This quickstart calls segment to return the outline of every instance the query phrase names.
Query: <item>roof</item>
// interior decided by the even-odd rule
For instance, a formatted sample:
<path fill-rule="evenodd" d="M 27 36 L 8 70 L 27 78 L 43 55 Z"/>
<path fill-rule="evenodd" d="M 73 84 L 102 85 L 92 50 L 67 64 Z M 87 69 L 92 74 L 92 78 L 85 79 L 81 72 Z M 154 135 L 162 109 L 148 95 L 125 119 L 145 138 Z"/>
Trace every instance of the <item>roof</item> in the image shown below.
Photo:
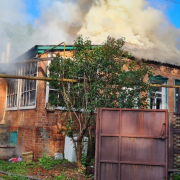
<path fill-rule="evenodd" d="M 133 56 L 140 59 L 143 59 L 148 62 L 153 62 L 165 64 L 169 65 L 180 66 L 180 51 L 176 50 L 165 50 L 158 48 L 147 48 L 138 46 L 133 44 L 127 43 L 125 43 L 124 48 L 123 46 L 124 50 L 125 50 L 131 53 L 132 53 Z"/>
<path fill-rule="evenodd" d="M 36 45 L 21 55 L 17 57 L 14 61 L 19 62 L 27 60 L 32 59 L 38 54 L 44 53 L 46 51 L 56 46 L 57 45 Z M 58 46 L 52 50 L 51 51 L 51 52 L 54 51 L 64 50 L 64 46 Z M 65 49 L 67 50 L 71 50 L 74 49 L 72 45 L 66 45 Z"/>
<path fill-rule="evenodd" d="M 125 43 L 125 44 L 123 47 L 124 50 L 130 52 L 136 58 L 141 59 L 145 62 L 150 63 L 161 64 L 167 66 L 180 67 L 180 51 L 166 51 L 161 49 L 151 48 L 147 48 L 138 46 L 133 44 L 127 43 Z M 21 55 L 14 60 L 15 62 L 19 62 L 27 60 L 32 59 L 38 54 L 44 53 L 46 51 L 56 46 L 54 45 L 36 45 L 30 49 L 26 52 Z M 51 52 L 59 50 L 64 50 L 64 46 L 62 45 L 60 46 L 58 46 L 52 50 L 51 51 Z M 68 50 L 72 50 L 74 49 L 73 45 L 66 45 L 65 49 Z"/>

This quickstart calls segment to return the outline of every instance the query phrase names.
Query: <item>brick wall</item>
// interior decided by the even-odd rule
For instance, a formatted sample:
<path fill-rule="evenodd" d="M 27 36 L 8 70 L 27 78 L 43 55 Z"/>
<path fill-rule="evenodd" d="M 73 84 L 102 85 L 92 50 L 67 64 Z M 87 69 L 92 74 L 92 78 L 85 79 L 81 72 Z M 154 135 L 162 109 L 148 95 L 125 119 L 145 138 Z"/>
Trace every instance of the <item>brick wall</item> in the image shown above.
<path fill-rule="evenodd" d="M 46 154 L 52 156 L 56 153 L 64 153 L 64 136 L 60 133 L 57 125 L 62 123 L 66 118 L 67 114 L 60 111 L 52 112 L 47 112 L 45 108 L 46 86 L 46 81 L 37 81 L 37 87 L 38 87 L 37 91 L 36 108 L 28 110 L 12 110 L 6 111 L 6 117 L 5 115 L 6 124 L 8 128 L 9 132 L 18 131 L 17 152 L 19 155 L 23 152 L 32 151 L 34 152 L 34 159 L 37 159 L 42 156 L 43 152 L 48 153 Z M 47 62 L 38 62 L 38 77 L 44 77 L 44 73 L 46 70 Z M 70 57 L 72 52 L 66 52 L 66 56 Z M 6 84 L 3 84 L 0 90 L 0 93 L 2 88 L 6 88 Z M 4 98 L 3 103 L 5 103 L 5 93 L 1 96 Z M 42 58 L 47 58 L 47 54 L 43 54 Z M 63 55 L 63 52 L 60 52 L 60 55 Z"/>
<path fill-rule="evenodd" d="M 2 120 L 4 113 L 5 108 L 6 94 L 6 81 L 4 79 L 0 78 L 0 122 Z"/>
<path fill-rule="evenodd" d="M 26 151 L 34 151 L 34 158 L 37 159 L 42 156 L 43 150 L 49 155 L 53 155 L 57 152 L 64 153 L 64 139 L 63 135 L 59 133 L 58 128 L 58 123 L 60 124 L 67 118 L 67 114 L 60 111 L 51 112 L 47 112 L 45 108 L 46 86 L 46 82 L 42 81 L 37 81 L 38 85 L 37 96 L 37 104 L 35 109 L 28 110 L 24 110 L 6 111 L 6 117 L 5 115 L 6 124 L 8 128 L 9 132 L 18 131 L 17 152 L 20 154 Z M 147 64 L 155 69 L 155 75 L 160 75 L 164 77 L 168 77 L 168 85 L 174 85 L 174 79 L 178 79 L 180 74 L 180 69 L 176 68 L 172 68 L 164 66 L 152 64 Z M 0 78 L 0 119 L 2 116 L 4 111 L 5 103 L 6 85 L 6 81 Z M 168 108 L 169 112 L 174 112 L 174 89 L 168 89 Z M 47 63 L 43 62 L 39 62 L 38 69 L 38 76 L 43 77 L 46 67 Z M 70 57 L 72 52 L 66 52 L 66 56 Z M 41 57 L 46 59 L 47 55 L 46 54 Z M 63 52 L 60 53 L 63 55 Z"/>
<path fill-rule="evenodd" d="M 179 67 L 174 68 L 176 67 L 169 67 L 157 64 L 158 65 L 154 64 L 151 64 L 147 63 L 147 65 L 152 67 L 155 73 L 154 75 L 157 76 L 155 75 L 160 75 L 164 77 L 167 77 L 168 78 L 167 83 L 167 85 L 175 85 L 174 82 L 175 84 L 175 79 L 180 79 L 180 67 L 178 68 Z M 167 92 L 168 94 L 167 100 L 168 106 L 168 111 L 170 112 L 174 112 L 175 108 L 175 89 L 173 88 L 168 88 Z M 148 80 L 146 76 L 146 81 Z"/>

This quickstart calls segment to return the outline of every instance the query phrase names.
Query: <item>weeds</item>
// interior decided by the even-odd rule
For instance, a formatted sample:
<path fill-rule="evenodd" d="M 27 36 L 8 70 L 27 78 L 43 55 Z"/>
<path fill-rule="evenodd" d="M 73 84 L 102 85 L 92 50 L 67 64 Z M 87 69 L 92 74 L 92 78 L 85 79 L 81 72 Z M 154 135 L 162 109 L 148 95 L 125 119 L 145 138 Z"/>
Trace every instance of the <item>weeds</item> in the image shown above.
<path fill-rule="evenodd" d="M 174 174 L 174 175 L 173 179 L 176 180 L 180 180 L 180 174 Z"/>
<path fill-rule="evenodd" d="M 48 170 L 53 169 L 53 167 L 59 164 L 61 164 L 69 161 L 65 159 L 61 160 L 56 159 L 53 157 L 49 157 L 45 154 L 47 153 L 43 153 L 43 155 L 39 160 L 39 165 L 43 166 L 43 168 Z"/>
<path fill-rule="evenodd" d="M 62 172 L 61 175 L 57 176 L 56 176 L 54 180 L 73 180 L 73 179 L 66 177 L 65 172 Z"/>
<path fill-rule="evenodd" d="M 87 155 L 84 153 L 82 153 L 81 162 L 83 167 L 86 167 L 87 165 Z"/>
<path fill-rule="evenodd" d="M 22 161 L 24 162 L 12 163 L 4 161 L 1 160 L 0 163 L 0 169 L 1 171 L 10 172 L 16 174 L 26 174 L 27 172 L 27 168 L 33 168 L 35 165 L 35 163 L 26 162 Z"/>
<path fill-rule="evenodd" d="M 0 179 L 5 180 L 24 180 L 29 179 L 23 176 L 25 175 L 32 176 L 29 174 L 32 174 L 34 176 L 44 174 L 44 173 L 47 174 L 47 179 L 52 180 L 52 174 L 53 171 L 51 169 L 57 169 L 60 171 L 59 172 L 53 179 L 56 180 L 73 180 L 77 179 L 77 173 L 78 175 L 79 176 L 85 178 L 85 175 L 84 173 L 79 173 L 77 168 L 76 168 L 69 170 L 68 165 L 72 166 L 71 163 L 66 163 L 69 162 L 69 161 L 65 159 L 61 160 L 54 159 L 54 157 L 49 157 L 44 153 L 42 157 L 39 160 L 39 162 L 27 162 L 21 161 L 23 162 L 16 162 L 12 163 L 5 161 L 1 161 L 0 159 L 0 171 L 8 172 L 14 174 L 12 175 L 5 175 L 0 177 Z M 86 175 L 87 178 L 91 178 L 91 175 L 87 176 Z M 73 167 L 76 167 L 74 164 L 73 165 Z M 84 160 L 85 162 L 85 157 Z M 46 169 L 45 171 L 43 170 Z M 46 171 L 49 170 L 51 171 Z M 36 173 L 31 173 L 34 172 Z"/>
<path fill-rule="evenodd" d="M 1 177 L 2 179 L 3 180 L 27 180 L 27 178 L 23 177 L 16 176 L 6 175 Z"/>

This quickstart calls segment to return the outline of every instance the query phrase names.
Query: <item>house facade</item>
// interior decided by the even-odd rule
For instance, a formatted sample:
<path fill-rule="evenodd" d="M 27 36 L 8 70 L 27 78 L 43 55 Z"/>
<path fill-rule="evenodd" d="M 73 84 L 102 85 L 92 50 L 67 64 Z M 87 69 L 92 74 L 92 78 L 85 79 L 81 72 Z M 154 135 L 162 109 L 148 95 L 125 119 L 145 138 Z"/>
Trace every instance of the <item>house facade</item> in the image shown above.
<path fill-rule="evenodd" d="M 62 107 L 57 107 L 53 111 L 48 105 L 49 94 L 54 92 L 56 90 L 49 86 L 49 82 L 37 80 L 13 79 L 8 79 L 0 78 L 0 122 L 3 118 L 10 135 L 14 137 L 14 141 L 11 142 L 17 146 L 17 154 L 29 151 L 33 151 L 35 160 L 41 157 L 43 152 L 45 152 L 52 157 L 56 153 L 64 153 L 64 136 L 59 130 L 61 129 L 63 121 L 67 119 L 67 114 L 61 111 Z M 58 53 L 63 56 L 63 46 L 59 46 L 45 53 L 45 52 L 54 46 L 36 46 L 31 49 L 22 55 L 13 62 L 18 67 L 11 73 L 13 74 L 25 76 L 44 77 L 48 65 L 55 56 Z M 157 84 L 180 85 L 180 66 L 162 63 L 154 61 L 144 61 L 148 66 L 152 67 L 155 73 L 153 78 L 151 80 L 152 83 Z M 155 97 L 151 99 L 152 105 L 148 108 L 157 109 L 168 109 L 169 112 L 175 112 L 180 111 L 178 100 L 178 89 L 161 87 L 156 89 L 155 93 Z M 65 56 L 72 57 L 72 46 L 66 46 Z M 44 53 L 39 59 L 33 58 L 42 53 Z M 144 81 L 150 81 L 147 77 Z"/>

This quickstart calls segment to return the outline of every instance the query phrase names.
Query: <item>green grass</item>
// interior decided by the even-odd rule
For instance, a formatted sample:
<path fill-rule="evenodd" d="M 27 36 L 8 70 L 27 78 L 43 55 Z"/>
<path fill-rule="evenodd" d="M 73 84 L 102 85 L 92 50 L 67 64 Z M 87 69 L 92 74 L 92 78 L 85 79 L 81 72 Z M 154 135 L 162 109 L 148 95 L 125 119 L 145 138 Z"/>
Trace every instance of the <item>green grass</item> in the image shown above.
<path fill-rule="evenodd" d="M 15 162 L 13 163 L 0 160 L 0 170 L 5 172 L 9 172 L 15 174 L 25 174 L 27 173 L 29 168 L 34 168 L 36 165 L 36 163 L 28 162 Z"/>
<path fill-rule="evenodd" d="M 61 175 L 55 177 L 54 180 L 73 180 L 73 179 L 66 177 L 66 176 L 65 172 L 62 172 Z"/>
<path fill-rule="evenodd" d="M 27 178 L 23 177 L 16 176 L 6 175 L 4 176 L 2 176 L 1 179 L 6 180 L 27 180 Z"/>
<path fill-rule="evenodd" d="M 68 160 L 64 159 L 62 160 L 54 159 L 54 157 L 48 157 L 44 152 L 43 156 L 39 159 L 39 165 L 40 165 L 45 169 L 49 170 L 54 168 L 56 165 L 61 164 L 68 162 L 70 162 Z"/>

